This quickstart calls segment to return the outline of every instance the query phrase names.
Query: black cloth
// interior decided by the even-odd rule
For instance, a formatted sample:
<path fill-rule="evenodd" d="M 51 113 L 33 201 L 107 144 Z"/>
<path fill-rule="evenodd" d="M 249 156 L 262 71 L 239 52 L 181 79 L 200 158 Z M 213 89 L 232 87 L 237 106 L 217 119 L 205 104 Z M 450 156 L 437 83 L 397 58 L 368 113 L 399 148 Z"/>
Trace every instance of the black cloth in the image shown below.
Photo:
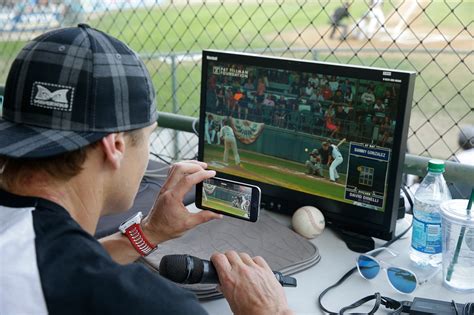
<path fill-rule="evenodd" d="M 36 257 L 44 296 L 49 314 L 196 314 L 202 314 L 206 313 L 192 293 L 178 287 L 173 283 L 150 271 L 140 264 L 119 265 L 114 261 L 97 240 L 81 228 L 64 208 L 45 199 L 17 196 L 0 190 L 0 211 L 2 206 L 17 208 L 34 207 L 32 213 L 35 236 Z M 2 259 L 15 259 L 15 257 L 2 257 Z M 23 297 L 26 304 L 29 297 Z"/>

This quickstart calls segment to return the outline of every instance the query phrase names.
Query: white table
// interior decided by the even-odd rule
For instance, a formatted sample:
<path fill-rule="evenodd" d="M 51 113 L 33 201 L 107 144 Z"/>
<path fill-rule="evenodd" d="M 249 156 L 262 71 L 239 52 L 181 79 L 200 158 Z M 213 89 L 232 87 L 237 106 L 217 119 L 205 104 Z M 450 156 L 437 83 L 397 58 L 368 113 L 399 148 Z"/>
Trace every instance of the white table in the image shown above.
<path fill-rule="evenodd" d="M 325 288 L 334 283 L 351 268 L 355 266 L 356 258 L 359 254 L 349 250 L 343 241 L 339 239 L 331 229 L 326 228 L 322 234 L 311 241 L 318 247 L 321 255 L 321 261 L 311 268 L 294 275 L 298 282 L 297 288 L 285 288 L 290 308 L 297 314 L 322 314 L 317 302 L 318 296 Z M 383 296 L 387 296 L 400 301 L 407 300 L 412 301 L 415 296 L 446 301 L 454 300 L 459 303 L 474 302 L 474 294 L 463 294 L 449 290 L 442 285 L 442 272 L 439 273 L 427 283 L 417 288 L 414 293 L 409 295 L 398 293 L 389 284 L 384 270 L 376 278 L 370 281 L 364 279 L 356 272 L 341 285 L 328 293 L 323 300 L 324 307 L 332 311 L 337 311 L 344 306 L 351 304 L 361 298 L 379 291 Z M 392 260 L 386 260 L 397 266 L 411 268 L 408 256 L 408 250 L 410 246 L 411 233 L 409 231 L 406 236 L 393 244 L 390 248 L 398 252 L 399 256 Z M 223 315 L 232 313 L 225 299 L 202 302 L 203 307 L 211 314 Z M 272 213 L 273 217 L 286 226 L 290 226 L 290 217 L 278 214 Z M 404 229 L 408 224 L 409 218 L 399 221 L 396 228 Z M 369 302 L 366 307 L 359 307 L 358 311 L 363 312 L 372 308 L 373 303 Z M 376 244 L 380 245 L 384 242 L 376 239 Z M 195 207 L 191 205 L 189 209 L 195 212 Z M 380 311 L 376 314 L 382 314 L 386 311 Z M 385 310 L 382 306 L 381 310 Z"/>

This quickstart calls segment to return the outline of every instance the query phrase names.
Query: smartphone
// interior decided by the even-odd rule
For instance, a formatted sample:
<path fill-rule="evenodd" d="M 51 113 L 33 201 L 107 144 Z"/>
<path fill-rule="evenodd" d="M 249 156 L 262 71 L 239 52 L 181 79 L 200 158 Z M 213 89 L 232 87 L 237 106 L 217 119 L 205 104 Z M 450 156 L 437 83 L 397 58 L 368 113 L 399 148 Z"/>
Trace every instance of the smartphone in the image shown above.
<path fill-rule="evenodd" d="M 261 189 L 257 186 L 221 178 L 214 177 L 206 180 L 196 185 L 196 205 L 198 208 L 208 210 L 248 221 L 257 222 L 260 207 Z"/>

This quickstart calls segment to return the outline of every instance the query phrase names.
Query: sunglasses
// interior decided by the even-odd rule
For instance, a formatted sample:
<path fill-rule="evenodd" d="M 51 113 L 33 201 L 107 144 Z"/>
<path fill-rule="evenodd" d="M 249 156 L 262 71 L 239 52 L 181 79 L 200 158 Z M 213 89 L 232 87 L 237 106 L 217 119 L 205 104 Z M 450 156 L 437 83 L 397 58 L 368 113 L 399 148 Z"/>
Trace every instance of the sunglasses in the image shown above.
<path fill-rule="evenodd" d="M 436 275 L 440 268 L 438 268 L 426 279 L 422 281 L 419 281 L 415 273 L 410 270 L 404 268 L 396 267 L 381 260 L 379 260 L 374 257 L 382 251 L 386 251 L 394 257 L 398 254 L 385 247 L 381 247 L 358 256 L 356 263 L 357 269 L 362 277 L 368 280 L 374 279 L 379 273 L 381 269 L 385 269 L 386 271 L 387 278 L 391 286 L 396 290 L 402 293 L 409 294 L 415 290 L 417 286 L 427 282 L 434 276 Z"/>

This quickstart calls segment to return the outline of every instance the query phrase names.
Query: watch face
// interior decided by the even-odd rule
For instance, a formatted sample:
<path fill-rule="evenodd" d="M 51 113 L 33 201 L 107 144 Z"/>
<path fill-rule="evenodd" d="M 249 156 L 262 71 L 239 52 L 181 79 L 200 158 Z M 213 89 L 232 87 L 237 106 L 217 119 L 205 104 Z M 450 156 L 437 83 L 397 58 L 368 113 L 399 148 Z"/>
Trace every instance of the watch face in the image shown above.
<path fill-rule="evenodd" d="M 135 224 L 140 224 L 143 216 L 141 211 L 139 212 L 138 212 L 134 215 L 125 221 L 119 226 L 119 230 L 123 233 L 131 226 Z"/>

